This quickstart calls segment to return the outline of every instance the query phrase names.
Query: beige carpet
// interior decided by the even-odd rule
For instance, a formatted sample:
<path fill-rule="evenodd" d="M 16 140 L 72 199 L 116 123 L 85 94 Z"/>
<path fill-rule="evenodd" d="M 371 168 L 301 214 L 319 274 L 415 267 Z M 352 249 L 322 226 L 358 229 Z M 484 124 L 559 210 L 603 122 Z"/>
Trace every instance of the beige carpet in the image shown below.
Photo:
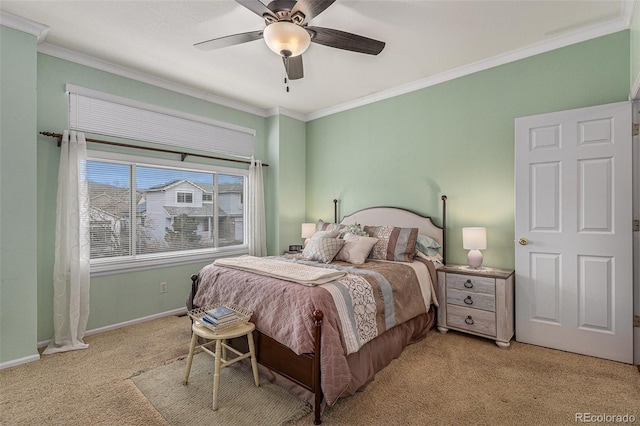
<path fill-rule="evenodd" d="M 138 371 L 145 370 L 177 357 L 187 355 L 190 338 L 190 318 L 171 316 L 86 337 L 85 342 L 89 343 L 89 349 L 44 356 L 39 361 L 0 371 L 0 425 L 123 425 L 168 425 L 165 420 L 137 388 L 129 378 Z"/>
<path fill-rule="evenodd" d="M 194 356 L 188 386 L 182 385 L 186 364 L 186 357 L 131 377 L 134 383 L 169 423 L 175 426 L 213 424 L 218 425 L 253 426 L 257 424 L 274 425 L 287 424 L 304 416 L 310 412 L 311 408 L 281 388 L 265 380 L 261 380 L 260 386 L 256 388 L 250 366 L 235 364 L 222 369 L 220 375 L 218 410 L 212 411 L 213 358 L 206 353 L 200 352 Z"/>
<path fill-rule="evenodd" d="M 352 397 L 342 399 L 323 414 L 323 425 L 362 425 L 501 424 L 575 425 L 575 413 L 622 415 L 628 413 L 636 416 L 636 424 L 640 424 L 640 376 L 637 367 L 513 342 L 511 348 L 502 350 L 487 340 L 453 332 L 444 335 L 433 330 L 423 342 L 410 346 L 363 391 Z M 168 425 L 165 420 L 129 378 L 136 373 L 186 355 L 190 336 L 188 317 L 167 317 L 161 319 L 91 336 L 85 340 L 91 345 L 88 350 L 44 356 L 40 361 L 0 371 L 0 425 Z M 311 425 L 311 414 L 294 423 L 298 425 Z"/>
<path fill-rule="evenodd" d="M 402 355 L 377 375 L 374 381 L 363 391 L 352 397 L 343 399 L 324 412 L 323 425 L 384 424 L 388 419 L 399 425 L 574 425 L 576 413 L 635 415 L 636 424 L 640 423 L 640 374 L 635 366 L 513 342 L 509 349 L 500 349 L 489 340 L 454 332 L 442 334 L 434 330 L 422 341 L 406 348 Z M 295 424 L 308 425 L 312 417 L 308 416 Z"/>

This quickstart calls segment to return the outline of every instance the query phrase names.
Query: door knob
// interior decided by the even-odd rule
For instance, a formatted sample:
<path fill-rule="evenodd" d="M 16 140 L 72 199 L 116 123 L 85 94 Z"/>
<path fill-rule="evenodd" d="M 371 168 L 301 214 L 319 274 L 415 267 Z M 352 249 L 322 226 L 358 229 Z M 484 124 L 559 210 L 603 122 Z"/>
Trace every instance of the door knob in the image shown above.
<path fill-rule="evenodd" d="M 518 241 L 520 245 L 524 245 L 523 246 L 528 244 L 528 242 L 527 238 L 521 237 Z"/>

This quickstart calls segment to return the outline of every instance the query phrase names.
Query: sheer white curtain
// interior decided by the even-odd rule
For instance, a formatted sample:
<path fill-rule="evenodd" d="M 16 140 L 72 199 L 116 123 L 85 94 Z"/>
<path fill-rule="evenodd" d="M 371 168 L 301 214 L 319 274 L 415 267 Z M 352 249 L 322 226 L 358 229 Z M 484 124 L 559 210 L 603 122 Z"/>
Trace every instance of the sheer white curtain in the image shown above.
<path fill-rule="evenodd" d="M 267 255 L 266 244 L 266 237 L 265 214 L 263 176 L 263 172 L 262 161 L 252 158 L 249 170 L 248 195 L 247 205 L 248 211 L 248 233 L 247 240 L 249 251 L 249 255 L 261 257 Z"/>
<path fill-rule="evenodd" d="M 54 338 L 43 353 L 48 354 L 65 351 L 89 348 L 83 341 L 89 314 L 89 269 L 90 253 L 88 185 L 86 177 L 86 141 L 83 133 L 65 130 L 62 138 L 58 182 L 57 198 L 53 304 L 54 312 Z"/>

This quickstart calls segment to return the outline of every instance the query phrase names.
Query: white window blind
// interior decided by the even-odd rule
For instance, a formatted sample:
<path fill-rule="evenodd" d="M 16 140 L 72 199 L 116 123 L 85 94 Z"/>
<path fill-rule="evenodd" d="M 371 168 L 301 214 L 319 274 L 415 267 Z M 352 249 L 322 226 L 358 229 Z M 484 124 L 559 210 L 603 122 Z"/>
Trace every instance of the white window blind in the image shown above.
<path fill-rule="evenodd" d="M 219 153 L 251 158 L 253 151 L 254 130 L 162 108 L 152 105 L 72 85 L 66 85 L 69 96 L 69 129 L 103 135 L 148 142 L 212 153 Z"/>

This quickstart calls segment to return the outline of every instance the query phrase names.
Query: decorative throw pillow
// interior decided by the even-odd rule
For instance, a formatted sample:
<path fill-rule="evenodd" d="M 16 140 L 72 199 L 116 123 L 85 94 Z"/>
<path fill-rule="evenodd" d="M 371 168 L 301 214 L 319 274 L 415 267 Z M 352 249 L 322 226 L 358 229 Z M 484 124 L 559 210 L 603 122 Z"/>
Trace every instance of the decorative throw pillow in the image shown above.
<path fill-rule="evenodd" d="M 372 259 L 408 262 L 412 262 L 416 254 L 416 244 L 418 233 L 418 228 L 401 228 L 390 226 L 365 226 L 364 230 L 372 237 L 378 238 L 378 242 L 374 246 L 369 257 Z"/>
<path fill-rule="evenodd" d="M 307 259 L 326 263 L 330 263 L 340 250 L 344 244 L 344 240 L 335 238 L 312 238 L 304 249 L 302 254 Z"/>
<path fill-rule="evenodd" d="M 416 245 L 416 249 L 420 252 L 424 253 L 428 256 L 436 256 L 439 252 L 441 245 L 436 241 L 432 238 L 428 237 L 429 236 L 419 234 L 417 238 Z"/>
<path fill-rule="evenodd" d="M 335 260 L 339 260 L 355 264 L 363 264 L 374 246 L 378 241 L 378 239 L 366 236 L 355 235 L 351 233 L 344 234 L 344 245 L 335 257 Z"/>
<path fill-rule="evenodd" d="M 344 225 L 336 223 L 327 223 L 320 219 L 317 223 L 316 226 L 316 231 L 326 231 L 339 230 L 344 227 Z"/>
<path fill-rule="evenodd" d="M 311 240 L 315 239 L 324 238 L 336 238 L 340 235 L 338 230 L 328 230 L 326 231 L 316 231 L 311 238 Z"/>
<path fill-rule="evenodd" d="M 343 225 L 343 226 L 339 231 L 339 238 L 343 238 L 344 236 L 345 235 L 349 233 L 358 236 L 368 236 L 368 235 L 362 228 L 360 224 L 355 223 L 353 224 L 347 225 Z"/>

